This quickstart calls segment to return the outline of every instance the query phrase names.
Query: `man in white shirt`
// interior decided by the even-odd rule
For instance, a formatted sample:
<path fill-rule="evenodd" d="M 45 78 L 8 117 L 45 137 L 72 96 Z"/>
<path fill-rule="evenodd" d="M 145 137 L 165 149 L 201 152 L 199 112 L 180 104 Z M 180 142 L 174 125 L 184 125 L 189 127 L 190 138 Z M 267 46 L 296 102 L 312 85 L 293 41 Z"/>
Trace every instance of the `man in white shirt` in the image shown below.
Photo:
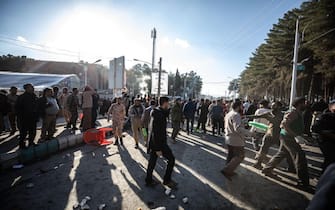
<path fill-rule="evenodd" d="M 257 134 L 256 137 L 253 138 L 253 146 L 256 151 L 259 151 L 260 149 L 260 144 L 262 139 L 266 132 L 266 131 L 253 127 L 251 128 L 251 132 L 255 132 Z M 258 116 L 271 112 L 271 109 L 269 109 L 269 102 L 266 100 L 261 100 L 259 104 L 259 108 L 256 110 L 255 115 Z M 269 125 L 269 121 L 267 119 L 263 118 L 259 118 L 252 120 L 255 122 L 261 123 L 267 125 Z"/>
<path fill-rule="evenodd" d="M 231 177 L 235 175 L 234 171 L 244 159 L 244 149 L 245 143 L 244 136 L 251 136 L 255 135 L 248 130 L 244 128 L 241 119 L 240 113 L 243 108 L 241 101 L 235 101 L 232 105 L 232 109 L 225 117 L 225 138 L 228 149 L 228 153 L 226 165 L 221 172 L 228 180 L 231 180 Z"/>
<path fill-rule="evenodd" d="M 249 101 L 245 101 L 243 104 L 243 113 L 244 115 L 247 111 L 249 109 L 250 105 Z"/>

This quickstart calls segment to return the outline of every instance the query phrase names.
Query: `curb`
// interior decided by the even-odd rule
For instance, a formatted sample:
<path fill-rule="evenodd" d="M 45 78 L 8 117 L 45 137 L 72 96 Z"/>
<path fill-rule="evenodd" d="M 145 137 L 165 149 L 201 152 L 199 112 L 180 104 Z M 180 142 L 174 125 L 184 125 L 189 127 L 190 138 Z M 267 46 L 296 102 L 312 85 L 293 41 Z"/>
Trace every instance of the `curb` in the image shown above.
<path fill-rule="evenodd" d="M 13 152 L 9 153 L 0 154 L 0 166 L 1 170 L 7 169 L 11 167 L 16 164 L 21 164 L 31 162 L 35 160 L 47 157 L 53 154 L 66 149 L 83 143 L 83 133 L 79 134 L 74 134 L 60 137 L 41 143 L 34 147 L 30 147 L 26 149 Z"/>

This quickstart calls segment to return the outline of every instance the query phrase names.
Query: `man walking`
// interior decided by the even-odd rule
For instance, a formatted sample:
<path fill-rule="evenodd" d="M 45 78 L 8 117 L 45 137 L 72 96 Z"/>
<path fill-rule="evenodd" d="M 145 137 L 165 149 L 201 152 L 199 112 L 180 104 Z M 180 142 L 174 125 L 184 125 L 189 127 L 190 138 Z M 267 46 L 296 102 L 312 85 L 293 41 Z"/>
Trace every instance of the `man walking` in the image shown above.
<path fill-rule="evenodd" d="M 128 114 L 131 120 L 131 123 L 133 135 L 135 142 L 135 148 L 138 149 L 139 147 L 139 141 L 140 131 L 142 128 L 142 124 L 141 120 L 145 109 L 143 105 L 141 104 L 141 100 L 140 98 L 136 98 L 134 103 L 129 109 Z"/>
<path fill-rule="evenodd" d="M 78 117 L 78 109 L 79 105 L 78 92 L 79 92 L 77 88 L 73 88 L 72 90 L 72 94 L 67 98 L 67 102 L 66 102 L 68 109 L 70 113 L 71 118 L 70 119 L 70 129 L 72 125 L 72 130 L 74 131 L 78 129 L 76 126 L 77 121 Z"/>
<path fill-rule="evenodd" d="M 228 153 L 226 165 L 221 172 L 228 180 L 231 180 L 231 177 L 235 175 L 235 170 L 244 159 L 244 147 L 245 145 L 244 136 L 253 136 L 254 134 L 244 128 L 241 122 L 241 118 L 240 113 L 243 109 L 241 101 L 235 101 L 232 105 L 232 110 L 226 115 L 225 120 L 225 137 L 226 143 L 228 147 Z"/>
<path fill-rule="evenodd" d="M 173 129 L 171 137 L 174 143 L 176 142 L 176 138 L 179 132 L 183 114 L 182 109 L 182 107 L 181 98 L 177 98 L 173 107 L 172 108 L 171 113 L 171 117 L 172 125 Z"/>
<path fill-rule="evenodd" d="M 16 110 L 19 124 L 20 134 L 20 141 L 19 145 L 21 149 L 26 147 L 25 143 L 25 139 L 28 133 L 29 133 L 29 146 L 35 145 L 34 141 L 36 134 L 36 125 L 38 120 L 37 103 L 37 98 L 34 92 L 34 88 L 32 84 L 25 84 L 23 87 L 25 91 L 23 94 L 18 97 L 15 109 Z"/>
<path fill-rule="evenodd" d="M 282 109 L 282 104 L 279 102 L 274 102 L 271 106 L 271 111 L 260 115 L 247 116 L 247 117 L 251 117 L 255 119 L 262 118 L 266 119 L 269 123 L 268 129 L 267 130 L 262 140 L 263 142 L 259 152 L 256 156 L 256 163 L 252 166 L 258 169 L 262 170 L 262 164 L 266 158 L 266 156 L 271 146 L 275 144 L 279 145 L 280 129 L 280 125 L 283 118 L 283 115 L 281 111 Z M 288 166 L 288 171 L 290 171 L 294 170 L 294 164 L 292 159 L 287 150 L 285 149 Z"/>
<path fill-rule="evenodd" d="M 322 113 L 320 117 L 316 119 L 314 126 L 312 128 L 313 132 L 319 134 L 318 142 L 321 150 L 324 156 L 324 162 L 322 168 L 324 172 L 328 166 L 333 163 L 335 163 L 335 152 L 334 154 L 335 148 L 335 100 L 331 100 L 329 104 L 329 108 L 323 113 Z"/>
<path fill-rule="evenodd" d="M 112 124 L 115 141 L 114 145 L 118 145 L 120 140 L 121 145 L 123 145 L 122 133 L 124 124 L 124 119 L 126 115 L 126 110 L 124 105 L 121 99 L 121 97 L 117 97 L 116 100 L 116 102 L 111 105 L 109 109 L 107 114 L 108 116 L 108 122 L 110 119 L 110 114 L 112 117 Z"/>
<path fill-rule="evenodd" d="M 281 124 L 281 128 L 285 131 L 280 135 L 280 145 L 279 150 L 277 153 L 266 165 L 262 172 L 266 175 L 272 175 L 273 170 L 282 160 L 286 155 L 285 149 L 288 151 L 294 161 L 297 174 L 299 179 L 298 184 L 305 187 L 309 186 L 309 177 L 307 164 L 307 160 L 304 152 L 299 144 L 295 141 L 295 137 L 303 134 L 304 128 L 304 123 L 302 113 L 304 109 L 305 103 L 305 99 L 302 97 L 294 100 L 292 110 L 285 115 L 283 120 Z"/>
<path fill-rule="evenodd" d="M 151 112 L 155 107 L 156 106 L 156 102 L 153 100 L 150 101 L 150 106 L 146 108 L 143 115 L 142 116 L 142 120 L 141 118 L 143 128 L 141 129 L 144 129 L 143 134 L 145 143 L 145 147 L 149 146 L 148 145 L 148 134 L 149 130 L 150 116 Z"/>
<path fill-rule="evenodd" d="M 187 134 L 189 135 L 190 131 L 191 133 L 193 132 L 194 122 L 195 114 L 196 110 L 196 106 L 194 102 L 193 102 L 191 98 L 189 98 L 189 101 L 184 105 L 183 109 L 183 113 L 186 119 L 186 126 Z M 191 122 L 191 128 L 189 127 L 190 125 Z"/>
<path fill-rule="evenodd" d="M 253 138 L 253 146 L 256 151 L 259 151 L 260 149 L 260 142 L 265 133 L 263 130 L 253 127 L 251 129 L 251 132 L 255 132 L 257 134 L 255 138 Z M 272 111 L 268 108 L 269 102 L 266 100 L 261 100 L 259 104 L 259 108 L 255 111 L 255 114 L 256 116 L 271 112 Z M 270 124 L 269 123 L 269 121 L 265 118 L 257 118 L 253 120 L 255 122 L 262 123 L 266 125 Z"/>
<path fill-rule="evenodd" d="M 149 146 L 148 151 L 150 154 L 147 171 L 147 175 L 145 180 L 147 186 L 152 186 L 157 183 L 152 179 L 152 174 L 156 164 L 157 158 L 163 156 L 168 160 L 168 163 L 165 174 L 163 184 L 171 188 L 176 187 L 177 183 L 172 180 L 171 176 L 175 162 L 175 159 L 173 154 L 167 143 L 167 134 L 166 130 L 167 124 L 167 118 L 169 114 L 169 101 L 168 97 L 159 97 L 159 107 L 155 108 L 152 112 L 151 116 L 150 129 L 150 135 Z"/>

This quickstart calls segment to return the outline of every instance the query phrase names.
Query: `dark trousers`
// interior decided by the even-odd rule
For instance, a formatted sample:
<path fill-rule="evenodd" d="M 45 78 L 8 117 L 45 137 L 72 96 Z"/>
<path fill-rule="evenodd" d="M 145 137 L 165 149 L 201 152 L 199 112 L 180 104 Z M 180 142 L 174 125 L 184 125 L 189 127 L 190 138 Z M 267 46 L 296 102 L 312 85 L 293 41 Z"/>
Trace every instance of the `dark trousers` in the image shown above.
<path fill-rule="evenodd" d="M 175 158 L 171 150 L 167 144 L 163 146 L 162 151 L 163 157 L 164 157 L 168 160 L 168 164 L 166 170 L 163 180 L 164 180 L 164 183 L 167 183 L 171 181 L 171 176 L 175 162 Z M 146 180 L 146 183 L 151 183 L 152 181 L 152 174 L 155 167 L 158 156 L 157 156 L 155 151 L 151 151 L 150 154 L 150 158 L 148 164 Z"/>
<path fill-rule="evenodd" d="M 204 118 L 198 121 L 197 129 L 199 129 L 201 126 L 202 131 L 206 132 L 206 126 L 207 118 Z"/>
<path fill-rule="evenodd" d="M 45 115 L 42 120 L 41 138 L 42 139 L 44 140 L 53 138 L 53 136 L 56 131 L 56 122 L 57 116 L 55 115 Z"/>
<path fill-rule="evenodd" d="M 83 112 L 82 127 L 83 131 L 85 131 L 91 128 L 92 128 L 92 108 L 83 108 Z"/>
<path fill-rule="evenodd" d="M 78 112 L 76 111 L 71 111 L 71 115 L 70 122 L 72 126 L 72 128 L 75 128 L 76 126 L 77 121 L 78 117 Z"/>
<path fill-rule="evenodd" d="M 186 127 L 187 133 L 192 132 L 193 132 L 194 121 L 194 117 L 189 117 L 191 118 L 187 117 L 186 120 Z M 191 124 L 191 128 L 190 129 L 189 124 Z"/>
<path fill-rule="evenodd" d="M 92 128 L 93 128 L 97 125 L 95 125 L 97 118 L 97 108 L 92 108 Z"/>
<path fill-rule="evenodd" d="M 173 131 L 172 132 L 171 138 L 174 139 L 176 138 L 180 130 L 180 122 L 179 121 L 176 121 L 172 122 Z"/>
<path fill-rule="evenodd" d="M 256 158 L 257 162 L 255 163 L 259 164 L 263 163 L 265 158 L 269 151 L 270 147 L 276 144 L 278 145 L 280 143 L 279 138 L 274 138 L 273 136 L 265 134 L 262 140 L 263 142 L 261 147 L 259 153 Z M 294 162 L 293 162 L 292 158 L 289 153 L 287 149 L 284 146 L 283 150 L 286 156 L 286 160 L 288 165 L 289 170 L 295 170 Z"/>
<path fill-rule="evenodd" d="M 223 129 L 223 120 L 224 119 L 220 118 L 213 117 L 212 120 L 212 127 L 213 135 L 215 135 L 215 129 L 217 129 L 217 132 L 219 136 L 221 133 L 221 129 Z"/>
<path fill-rule="evenodd" d="M 244 147 L 242 146 L 235 146 L 227 145 L 228 147 L 228 153 L 227 158 L 226 165 L 223 170 L 227 173 L 229 174 L 233 174 L 235 170 L 243 160 L 245 155 L 244 152 Z"/>
<path fill-rule="evenodd" d="M 17 130 L 16 125 L 16 113 L 14 112 L 9 112 L 8 114 L 9 122 L 10 120 L 11 131 L 14 132 Z"/>
<path fill-rule="evenodd" d="M 272 169 L 278 165 L 286 156 L 286 152 L 288 152 L 294 162 L 296 171 L 298 177 L 302 183 L 308 185 L 309 183 L 309 176 L 308 171 L 307 160 L 305 154 L 300 145 L 296 142 L 294 137 L 288 136 L 284 136 L 282 135 L 281 137 L 279 150 L 275 156 L 273 156 L 269 163 L 267 163 L 265 168 L 268 169 Z M 284 150 L 286 149 L 287 151 Z"/>
<path fill-rule="evenodd" d="M 4 132 L 4 116 L 6 116 L 2 113 L 1 112 L 0 110 L 0 134 L 3 130 Z"/>
<path fill-rule="evenodd" d="M 325 137 L 321 137 L 321 141 L 318 142 L 320 147 L 320 149 L 324 156 L 324 161 L 322 165 L 322 168 L 324 172 L 328 166 L 333 163 L 335 163 L 335 141 L 334 143 L 333 139 L 326 139 Z"/>
<path fill-rule="evenodd" d="M 24 146 L 26 144 L 24 143 L 27 136 L 28 135 L 29 135 L 28 140 L 29 138 L 29 144 L 33 144 L 36 136 L 36 121 L 32 121 L 28 122 L 25 122 L 21 123 L 20 121 L 20 146 Z"/>
<path fill-rule="evenodd" d="M 256 132 L 256 137 L 254 137 L 252 138 L 253 148 L 257 151 L 261 150 L 260 149 L 260 144 L 262 139 L 265 134 L 263 133 Z"/>

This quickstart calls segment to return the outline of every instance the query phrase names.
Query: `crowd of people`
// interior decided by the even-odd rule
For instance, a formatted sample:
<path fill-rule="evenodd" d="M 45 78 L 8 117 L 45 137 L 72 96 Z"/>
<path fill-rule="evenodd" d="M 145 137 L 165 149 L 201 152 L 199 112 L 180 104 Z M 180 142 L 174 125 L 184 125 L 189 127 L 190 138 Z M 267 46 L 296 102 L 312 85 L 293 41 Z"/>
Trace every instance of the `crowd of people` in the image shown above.
<path fill-rule="evenodd" d="M 80 98 L 78 88 L 73 88 L 70 92 L 67 87 L 62 89 L 62 93 L 59 93 L 59 87 L 46 88 L 37 95 L 33 85 L 33 84 L 25 84 L 23 87 L 24 93 L 18 94 L 18 87 L 11 87 L 8 94 L 5 90 L 0 91 L 0 132 L 3 133 L 9 132 L 9 135 L 14 135 L 18 129 L 19 131 L 19 145 L 21 149 L 36 145 L 35 139 L 36 137 L 37 123 L 41 121 L 41 134 L 37 142 L 42 142 L 53 139 L 57 129 L 56 126 L 57 118 L 63 116 L 66 123 L 65 128 L 74 131 L 80 129 L 77 127 L 78 115 L 78 111 L 81 107 L 83 111 L 83 116 L 80 125 L 83 131 L 96 127 L 97 112 L 99 107 L 99 96 L 93 89 L 88 86 L 84 89 Z M 28 140 L 28 145 L 26 144 L 26 140 Z"/>
<path fill-rule="evenodd" d="M 312 106 L 303 98 L 296 98 L 293 102 L 293 106 L 289 109 L 285 105 L 278 101 L 271 102 L 264 100 L 250 102 L 241 100 L 229 101 L 218 100 L 212 101 L 202 99 L 198 101 L 191 99 L 183 102 L 181 98 L 176 98 L 168 114 L 164 114 L 166 118 L 171 120 L 172 133 L 171 138 L 172 143 L 176 143 L 178 134 L 181 128 L 189 135 L 194 132 L 207 133 L 206 127 L 212 126 L 212 135 L 217 136 L 224 136 L 226 145 L 228 150 L 226 165 L 221 171 L 224 176 L 230 181 L 235 174 L 235 170 L 244 158 L 244 151 L 246 136 L 251 138 L 256 153 L 256 161 L 253 167 L 262 171 L 265 176 L 274 176 L 273 170 L 284 159 L 286 159 L 287 165 L 287 171 L 296 174 L 298 178 L 298 186 L 304 188 L 309 188 L 309 176 L 306 155 L 296 137 L 302 136 L 309 139 L 311 132 L 318 134 L 317 141 L 325 158 L 323 166 L 324 171 L 330 164 L 335 162 L 334 156 L 335 142 L 334 134 L 335 128 L 335 99 L 328 104 L 322 99 L 316 102 Z M 159 134 L 153 129 L 151 138 L 156 140 L 158 135 L 164 147 L 159 146 L 159 153 L 151 154 L 152 164 L 149 160 L 147 183 L 151 184 L 151 172 L 157 156 L 164 156 L 168 159 L 168 163 L 173 162 L 169 149 L 165 148 L 166 140 L 161 134 L 163 129 L 161 126 L 165 126 L 161 119 L 157 121 L 155 118 L 162 118 L 161 114 L 155 117 L 154 110 L 151 115 L 152 117 L 153 128 L 159 126 Z M 274 144 L 279 146 L 278 152 L 268 161 L 269 150 Z M 251 120 L 267 126 L 267 129 L 261 129 L 257 127 L 250 127 L 247 122 Z M 145 106 L 146 102 L 142 101 L 142 106 Z M 307 120 L 304 116 L 311 116 Z M 314 108 L 308 109 L 309 106 Z M 150 106 L 148 109 L 153 110 Z M 167 175 L 170 177 L 168 170 Z"/>
<path fill-rule="evenodd" d="M 155 166 L 157 157 L 163 156 L 167 158 L 168 164 L 164 184 L 173 186 L 177 184 L 171 179 L 174 163 L 174 156 L 168 144 L 166 128 L 170 120 L 172 129 L 171 142 L 177 144 L 179 131 L 183 129 L 187 135 L 198 133 L 207 134 L 207 128 L 211 128 L 211 135 L 224 138 L 228 153 L 226 164 L 221 173 L 230 181 L 235 174 L 235 170 L 244 159 L 246 137 L 252 140 L 253 146 L 257 153 L 254 167 L 267 176 L 273 176 L 273 169 L 286 158 L 288 172 L 296 173 L 298 180 L 298 186 L 309 187 L 309 176 L 306 155 L 296 137 L 303 136 L 307 138 L 315 138 L 324 156 L 323 172 L 335 161 L 335 99 L 327 103 L 322 99 L 311 104 L 303 98 L 297 98 L 293 101 L 293 105 L 290 109 L 278 101 L 270 102 L 266 100 L 254 101 L 243 101 L 239 99 L 229 101 L 220 99 L 212 101 L 205 99 L 196 100 L 191 98 L 185 101 L 178 97 L 171 101 L 166 96 L 158 99 L 147 97 L 141 98 L 140 96 L 131 98 L 126 94 L 115 98 L 111 101 L 107 99 L 101 100 L 97 92 L 87 85 L 79 95 L 79 89 L 73 88 L 71 91 L 64 87 L 61 94 L 57 87 L 51 88 L 45 88 L 39 98 L 35 93 L 34 87 L 31 83 L 23 85 L 24 93 L 17 95 L 17 87 L 11 87 L 8 94 L 4 91 L 0 91 L 0 132 L 8 131 L 11 136 L 19 129 L 20 148 L 26 148 L 26 139 L 28 135 L 29 146 L 35 145 L 36 127 L 38 120 L 42 121 L 41 135 L 39 141 L 45 141 L 53 138 L 56 131 L 56 121 L 60 114 L 64 117 L 67 129 L 77 130 L 78 110 L 82 109 L 82 116 L 80 126 L 83 132 L 95 127 L 98 113 L 111 119 L 115 141 L 115 145 L 123 144 L 123 132 L 125 128 L 131 129 L 135 147 L 138 150 L 141 137 L 150 154 L 146 182 L 149 186 L 155 184 L 152 178 L 152 172 Z M 269 150 L 272 145 L 279 145 L 278 152 L 268 161 Z M 267 129 L 248 126 L 248 120 L 267 126 Z"/>

